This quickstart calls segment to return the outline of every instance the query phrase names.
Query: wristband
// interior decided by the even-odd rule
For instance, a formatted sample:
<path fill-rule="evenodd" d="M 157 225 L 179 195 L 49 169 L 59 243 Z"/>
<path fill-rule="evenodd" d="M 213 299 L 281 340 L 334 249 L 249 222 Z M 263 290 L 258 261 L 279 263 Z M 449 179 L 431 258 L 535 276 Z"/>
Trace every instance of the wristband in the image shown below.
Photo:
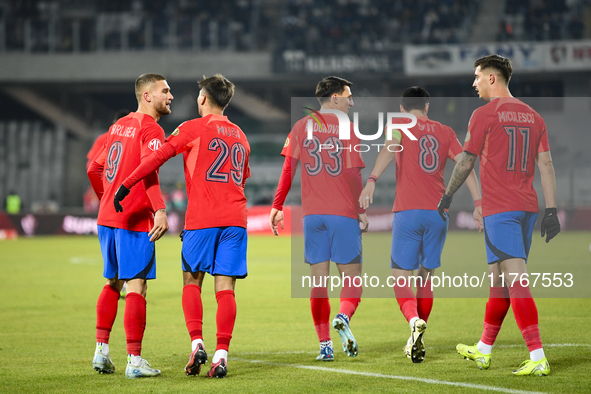
<path fill-rule="evenodd" d="M 376 183 L 378 178 L 374 175 L 370 175 L 368 179 L 368 182 L 372 182 Z"/>
<path fill-rule="evenodd" d="M 482 200 L 480 199 L 476 200 L 474 202 L 475 205 L 475 208 L 480 207 L 481 207 L 482 203 Z"/>

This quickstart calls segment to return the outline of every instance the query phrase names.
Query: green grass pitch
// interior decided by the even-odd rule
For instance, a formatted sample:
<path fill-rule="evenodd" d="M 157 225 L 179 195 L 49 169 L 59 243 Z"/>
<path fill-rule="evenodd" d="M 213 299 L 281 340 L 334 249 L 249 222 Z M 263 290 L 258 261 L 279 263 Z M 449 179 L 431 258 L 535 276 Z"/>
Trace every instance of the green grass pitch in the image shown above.
<path fill-rule="evenodd" d="M 119 302 L 119 313 L 110 340 L 111 354 L 117 369 L 114 375 L 100 375 L 92 369 L 91 362 L 95 345 L 95 309 L 97 296 L 104 284 L 98 240 L 94 237 L 31 237 L 0 243 L 0 393 L 153 392 L 323 392 L 379 392 L 422 393 L 443 392 L 466 393 L 494 391 L 499 392 L 591 393 L 591 334 L 591 302 L 589 298 L 538 298 L 539 325 L 547 356 L 551 365 L 551 375 L 544 378 L 511 376 L 511 371 L 529 356 L 510 311 L 493 351 L 492 367 L 486 371 L 479 371 L 474 363 L 462 360 L 455 350 L 457 342 L 474 343 L 480 338 L 486 298 L 436 298 L 425 338 L 427 353 L 423 364 L 412 364 L 401 351 L 410 332 L 394 298 L 364 298 L 350 325 L 359 344 L 359 356 L 351 360 L 338 346 L 338 334 L 332 333 L 335 349 L 335 361 L 331 363 L 316 362 L 318 344 L 306 298 L 291 298 L 291 272 L 290 239 L 286 237 L 251 236 L 249 240 L 249 277 L 238 282 L 236 290 L 238 315 L 230 350 L 228 378 L 220 380 L 184 376 L 184 368 L 190 349 L 190 340 L 185 326 L 181 303 L 180 243 L 177 237 L 166 237 L 157 243 L 158 279 L 149 283 L 147 321 L 142 354 L 153 366 L 162 370 L 162 376 L 150 379 L 126 380 L 124 374 L 126 353 L 123 323 L 124 301 Z M 565 261 L 580 270 L 577 278 L 586 281 L 580 272 L 589 272 L 591 232 L 561 233 L 548 246 L 536 235 L 529 266 L 563 271 Z M 449 234 L 443 257 L 444 268 L 478 261 L 480 273 L 485 269 L 482 234 L 456 232 Z M 211 358 L 215 345 L 215 301 L 212 278 L 207 277 L 203 290 L 205 344 Z M 389 234 L 364 235 L 365 254 L 389 244 Z M 331 299 L 333 315 L 338 311 L 338 299 Z"/>

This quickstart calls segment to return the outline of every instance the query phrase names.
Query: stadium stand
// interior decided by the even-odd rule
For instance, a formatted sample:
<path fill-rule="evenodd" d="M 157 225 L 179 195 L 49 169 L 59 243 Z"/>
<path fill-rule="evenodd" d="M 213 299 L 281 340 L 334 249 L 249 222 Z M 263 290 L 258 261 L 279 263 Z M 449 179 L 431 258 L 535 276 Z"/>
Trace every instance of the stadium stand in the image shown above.
<path fill-rule="evenodd" d="M 237 91 L 227 115 L 243 126 L 252 142 L 253 178 L 249 180 L 248 197 L 253 204 L 270 201 L 282 161 L 279 153 L 290 127 L 291 97 L 309 97 L 319 77 L 329 73 L 349 77 L 354 83 L 354 96 L 397 97 L 410 83 L 425 86 L 434 97 L 474 98 L 468 63 L 456 64 L 463 72 L 439 75 L 436 68 L 454 59 L 445 48 L 470 48 L 468 56 L 500 50 L 507 56 L 520 56 L 518 41 L 531 46 L 556 45 L 554 70 L 535 69 L 517 73 L 512 82 L 512 93 L 519 97 L 589 97 L 589 70 L 561 68 L 568 50 L 580 39 L 577 61 L 586 62 L 591 19 L 591 0 L 517 0 L 498 2 L 461 0 L 221 0 L 216 2 L 125 0 L 0 0 L 0 139 L 5 155 L 0 155 L 0 199 L 13 187 L 24 197 L 25 209 L 30 209 L 33 196 L 48 200 L 61 187 L 68 191 L 56 196 L 60 206 L 70 209 L 81 207 L 87 184 L 85 174 L 75 172 L 85 164 L 84 155 L 95 137 L 106 129 L 115 110 L 135 105 L 127 85 L 150 60 L 157 59 L 156 67 L 170 77 L 175 97 L 172 115 L 161 124 L 168 134 L 183 120 L 195 117 L 194 81 L 204 73 L 223 72 L 237 84 Z M 565 186 L 558 190 L 571 205 L 591 203 L 591 193 L 586 188 L 590 164 L 583 149 L 589 138 L 583 133 L 573 131 L 551 141 L 558 174 Z M 471 110 L 462 100 L 445 99 L 445 105 L 433 105 L 432 115 L 451 124 L 462 140 Z M 15 135 L 29 135 L 34 150 L 63 153 L 64 157 L 47 167 L 15 157 Z M 432 45 L 433 50 L 418 54 L 415 66 L 434 64 L 433 75 L 410 76 L 404 61 L 406 50 Z M 582 101 L 576 111 L 567 103 L 554 108 L 540 104 L 554 130 L 566 114 L 588 113 Z M 171 193 L 183 181 L 181 161 L 162 171 L 165 187 Z M 380 184 L 395 188 L 395 179 L 384 178 Z M 523 60 L 517 67 L 534 65 L 538 58 Z M 339 68 L 353 62 L 366 69 Z M 297 193 L 291 193 L 289 203 L 298 203 Z M 37 172 L 53 168 L 50 172 L 37 178 Z M 303 65 L 302 69 L 291 69 L 285 65 Z M 461 206 L 463 197 L 458 195 L 457 206 Z M 378 71 L 370 67 L 387 65 Z M 273 66 L 278 59 L 283 68 Z"/>
<path fill-rule="evenodd" d="M 499 23 L 499 29 L 497 35 L 497 41 L 525 40 L 532 41 L 544 41 L 573 39 L 578 40 L 586 37 L 587 33 L 584 21 L 585 15 L 584 8 L 590 4 L 585 0 L 505 0 L 504 14 Z"/>

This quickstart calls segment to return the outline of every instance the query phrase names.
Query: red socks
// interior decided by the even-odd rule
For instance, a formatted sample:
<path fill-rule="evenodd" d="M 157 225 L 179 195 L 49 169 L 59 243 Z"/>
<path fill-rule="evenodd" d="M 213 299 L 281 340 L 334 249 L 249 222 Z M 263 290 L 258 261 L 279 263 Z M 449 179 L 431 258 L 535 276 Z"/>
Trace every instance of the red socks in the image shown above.
<path fill-rule="evenodd" d="M 433 304 L 433 291 L 431 287 L 431 280 L 424 281 L 424 286 L 417 286 L 417 291 L 416 296 L 418 317 L 422 319 L 427 323 Z"/>
<path fill-rule="evenodd" d="M 127 340 L 127 353 L 138 356 L 141 355 L 141 348 L 143 336 L 146 324 L 146 300 L 140 293 L 131 292 L 126 295 L 126 303 L 124 317 L 124 324 Z"/>
<path fill-rule="evenodd" d="M 542 348 L 542 341 L 539 333 L 537 308 L 528 286 L 524 286 L 520 283 L 516 281 L 509 290 L 511 301 L 511 303 L 517 324 L 522 333 L 523 337 L 530 352 L 534 350 Z"/>
<path fill-rule="evenodd" d="M 486 309 L 483 326 L 484 328 L 481 339 L 484 344 L 492 346 L 493 345 L 500 330 L 501 326 L 511 304 L 511 301 L 509 297 L 509 292 L 506 287 L 490 287 L 489 299 L 486 305 Z"/>
<path fill-rule="evenodd" d="M 217 329 L 217 345 L 216 350 L 224 350 L 228 351 L 236 318 L 236 304 L 234 291 L 230 290 L 223 290 L 216 293 L 216 298 L 218 305 L 216 317 Z"/>
<path fill-rule="evenodd" d="M 203 319 L 203 308 L 201 296 L 201 288 L 194 284 L 188 284 L 183 287 L 182 304 L 187 328 L 192 341 L 196 339 L 203 339 L 202 333 Z"/>
<path fill-rule="evenodd" d="M 401 311 L 408 322 L 414 317 L 418 316 L 417 304 L 417 300 L 413 291 L 410 286 L 400 287 L 395 285 L 394 288 L 395 294 L 400 307 Z"/>
<path fill-rule="evenodd" d="M 341 291 L 340 296 L 340 304 L 339 313 L 342 313 L 348 316 L 350 321 L 351 320 L 361 300 L 362 290 L 363 290 L 361 286 L 357 287 L 345 282 Z"/>
<path fill-rule="evenodd" d="M 311 310 L 315 328 L 320 342 L 326 341 L 330 341 L 330 324 L 329 322 L 331 309 L 328 297 L 327 287 L 313 287 L 311 290 L 310 300 Z"/>
<path fill-rule="evenodd" d="M 118 289 L 109 285 L 105 285 L 99 296 L 96 309 L 97 313 L 96 338 L 97 342 L 105 343 L 109 343 L 110 334 L 117 314 L 118 304 L 120 293 Z"/>

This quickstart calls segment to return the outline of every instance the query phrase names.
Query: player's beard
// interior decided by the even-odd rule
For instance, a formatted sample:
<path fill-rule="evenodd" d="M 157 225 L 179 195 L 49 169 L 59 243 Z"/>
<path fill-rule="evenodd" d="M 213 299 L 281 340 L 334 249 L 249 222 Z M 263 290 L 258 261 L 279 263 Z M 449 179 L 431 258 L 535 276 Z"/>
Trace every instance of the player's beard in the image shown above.
<path fill-rule="evenodd" d="M 164 102 L 162 102 L 156 107 L 155 108 L 158 114 L 161 116 L 167 115 L 171 113 L 171 111 Z"/>

